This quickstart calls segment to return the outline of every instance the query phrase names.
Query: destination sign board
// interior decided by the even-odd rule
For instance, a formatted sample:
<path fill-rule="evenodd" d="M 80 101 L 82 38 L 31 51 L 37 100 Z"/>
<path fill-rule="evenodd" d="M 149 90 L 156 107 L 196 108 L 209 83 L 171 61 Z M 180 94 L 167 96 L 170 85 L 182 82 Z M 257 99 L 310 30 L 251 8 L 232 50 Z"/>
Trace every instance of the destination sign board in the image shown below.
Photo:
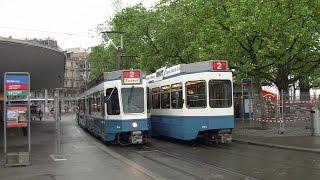
<path fill-rule="evenodd" d="M 228 66 L 226 61 L 213 61 L 212 68 L 213 66 L 213 70 L 222 71 L 227 70 L 227 68 Z"/>
<path fill-rule="evenodd" d="M 136 70 L 131 70 L 133 71 L 123 71 L 123 84 L 140 84 L 141 82 L 141 72 Z"/>

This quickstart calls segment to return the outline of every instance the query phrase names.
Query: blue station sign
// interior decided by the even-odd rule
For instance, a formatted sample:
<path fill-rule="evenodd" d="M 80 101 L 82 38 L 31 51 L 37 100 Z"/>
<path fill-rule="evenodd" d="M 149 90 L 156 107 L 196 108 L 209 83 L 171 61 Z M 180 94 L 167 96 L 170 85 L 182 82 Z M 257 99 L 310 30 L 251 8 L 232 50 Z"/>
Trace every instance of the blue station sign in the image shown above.
<path fill-rule="evenodd" d="M 9 74 L 5 76 L 5 80 L 6 84 L 29 84 L 29 76 L 27 75 L 22 74 L 20 75 L 13 75 Z"/>

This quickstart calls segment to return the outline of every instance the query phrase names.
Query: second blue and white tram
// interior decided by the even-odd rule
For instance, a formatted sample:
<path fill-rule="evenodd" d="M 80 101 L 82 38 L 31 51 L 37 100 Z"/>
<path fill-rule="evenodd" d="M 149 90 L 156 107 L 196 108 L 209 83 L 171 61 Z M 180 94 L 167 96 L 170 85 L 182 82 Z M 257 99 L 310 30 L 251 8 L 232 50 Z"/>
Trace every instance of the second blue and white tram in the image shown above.
<path fill-rule="evenodd" d="M 104 73 L 98 78 L 92 81 L 88 85 L 88 89 L 79 96 L 78 103 L 78 107 L 79 107 L 77 119 L 79 125 L 104 141 L 111 142 L 117 142 L 120 144 L 138 144 L 145 143 L 147 140 L 150 124 L 147 118 L 146 79 L 142 77 L 141 71 L 137 70 L 122 70 L 119 71 Z"/>
<path fill-rule="evenodd" d="M 150 104 L 150 108 L 152 134 L 165 136 L 183 140 L 193 140 L 199 138 L 204 138 L 211 141 L 226 143 L 231 142 L 231 133 L 234 126 L 233 89 L 233 84 L 232 71 L 228 69 L 226 61 L 206 61 L 189 64 L 182 64 L 167 68 L 163 68 L 159 69 L 154 73 L 147 76 L 148 86 L 149 91 L 148 94 Z"/>

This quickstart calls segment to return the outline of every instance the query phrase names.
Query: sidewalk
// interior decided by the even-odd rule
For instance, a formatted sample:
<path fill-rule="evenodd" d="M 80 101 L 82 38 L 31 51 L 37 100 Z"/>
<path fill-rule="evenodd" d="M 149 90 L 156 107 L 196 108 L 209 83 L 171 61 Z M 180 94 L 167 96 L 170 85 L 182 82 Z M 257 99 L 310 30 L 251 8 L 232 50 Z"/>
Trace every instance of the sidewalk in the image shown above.
<path fill-rule="evenodd" d="M 62 131 L 61 144 L 63 154 L 66 156 L 67 160 L 54 162 L 49 156 L 54 153 L 55 148 L 54 141 L 54 131 L 55 123 L 53 119 L 49 119 L 41 121 L 32 121 L 31 129 L 32 154 L 31 161 L 32 165 L 24 167 L 15 167 L 5 168 L 2 166 L 3 160 L 3 127 L 0 131 L 0 159 L 1 163 L 0 170 L 0 179 L 7 179 L 14 180 L 18 179 L 29 180 L 44 180 L 49 179 L 61 180 L 68 179 L 85 180 L 92 179 L 96 180 L 103 179 L 153 179 L 149 174 L 133 164 L 126 163 L 124 159 L 113 154 L 118 154 L 112 151 L 103 144 L 97 145 L 97 141 L 88 137 L 75 126 L 74 120 L 75 116 L 71 114 L 64 114 L 61 123 Z M 8 140 L 12 150 L 20 149 L 23 142 L 21 139 L 23 134 L 18 131 L 12 131 Z"/>
<path fill-rule="evenodd" d="M 251 126 L 247 120 L 244 124 L 241 120 L 235 120 L 235 127 L 233 137 L 233 141 L 236 142 L 245 143 L 264 146 L 279 148 L 294 150 L 320 153 L 320 137 L 312 136 L 311 135 L 310 129 L 305 129 L 306 123 L 296 124 L 295 126 L 287 127 L 284 134 L 277 134 L 278 126 L 272 126 L 265 129 L 257 127 L 251 124 Z"/>

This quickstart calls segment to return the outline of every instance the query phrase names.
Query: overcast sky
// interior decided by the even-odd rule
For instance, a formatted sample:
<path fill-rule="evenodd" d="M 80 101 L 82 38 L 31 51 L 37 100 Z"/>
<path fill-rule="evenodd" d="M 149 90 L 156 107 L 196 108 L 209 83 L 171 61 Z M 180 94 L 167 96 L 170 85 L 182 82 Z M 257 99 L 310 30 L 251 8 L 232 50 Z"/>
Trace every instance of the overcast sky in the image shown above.
<path fill-rule="evenodd" d="M 49 37 L 57 40 L 60 47 L 64 49 L 68 48 L 79 47 L 87 48 L 101 43 L 100 37 L 96 34 L 95 30 L 98 24 L 100 24 L 111 18 L 115 12 L 113 4 L 114 0 L 0 0 L 0 37 L 7 37 L 11 36 L 16 39 L 22 39 L 45 38 Z M 128 6 L 141 2 L 147 7 L 151 7 L 159 0 L 122 0 L 123 5 Z"/>

